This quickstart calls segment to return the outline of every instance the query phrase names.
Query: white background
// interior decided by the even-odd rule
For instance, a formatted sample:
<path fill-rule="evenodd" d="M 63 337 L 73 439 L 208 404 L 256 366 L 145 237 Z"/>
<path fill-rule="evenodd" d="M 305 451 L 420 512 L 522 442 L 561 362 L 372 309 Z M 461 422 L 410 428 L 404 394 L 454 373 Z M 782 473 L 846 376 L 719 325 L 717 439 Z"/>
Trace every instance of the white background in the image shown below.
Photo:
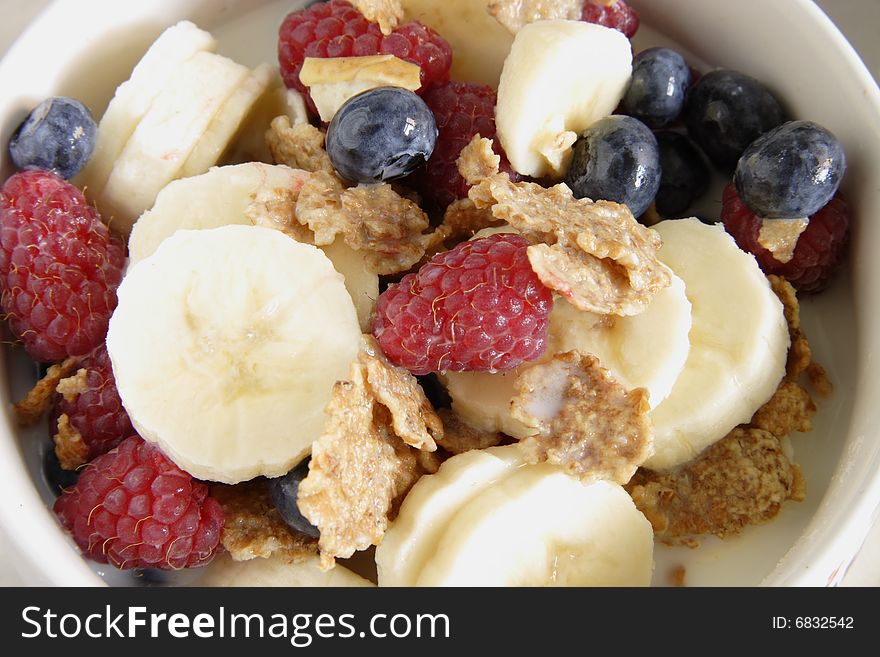
<path fill-rule="evenodd" d="M 831 17 L 859 53 L 876 79 L 880 79 L 880 41 L 877 36 L 880 25 L 880 0 L 817 0 L 817 4 Z M 0 16 L 4 17 L 0 25 L 0 55 L 2 55 L 24 27 L 48 4 L 50 0 L 0 0 Z M 874 527 L 866 543 L 844 579 L 842 584 L 853 586 L 880 586 L 880 521 Z M 0 532 L 0 586 L 28 585 L 27 574 L 16 571 L 16 560 L 4 535 Z"/>

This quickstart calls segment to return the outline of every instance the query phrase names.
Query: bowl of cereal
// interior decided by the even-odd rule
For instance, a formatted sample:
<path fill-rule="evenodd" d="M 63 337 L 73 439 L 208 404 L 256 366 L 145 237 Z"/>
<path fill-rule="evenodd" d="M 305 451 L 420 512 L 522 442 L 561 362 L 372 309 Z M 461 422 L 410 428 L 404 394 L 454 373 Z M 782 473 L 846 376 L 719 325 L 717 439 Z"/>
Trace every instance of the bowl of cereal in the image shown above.
<path fill-rule="evenodd" d="M 868 252 L 880 203 L 880 90 L 843 36 L 812 2 L 761 3 L 761 16 L 728 2 L 587 0 L 539 8 L 507 1 L 380 2 L 213 2 L 196 0 L 125 7 L 109 2 L 51 4 L 3 58 L 0 255 L 6 338 L 0 522 L 37 582 L 56 584 L 372 585 L 831 585 L 839 582 L 865 537 L 880 500 L 880 416 L 870 401 L 879 383 L 871 370 L 879 317 L 870 310 L 880 272 Z M 75 24 L 82 39 L 57 38 Z"/>

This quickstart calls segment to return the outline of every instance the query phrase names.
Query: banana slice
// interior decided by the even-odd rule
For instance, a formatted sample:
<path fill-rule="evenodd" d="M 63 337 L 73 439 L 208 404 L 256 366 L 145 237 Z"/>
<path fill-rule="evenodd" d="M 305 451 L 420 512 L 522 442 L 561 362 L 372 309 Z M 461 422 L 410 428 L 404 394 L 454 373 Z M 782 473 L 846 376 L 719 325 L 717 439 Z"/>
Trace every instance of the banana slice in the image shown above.
<path fill-rule="evenodd" d="M 188 21 L 182 21 L 164 31 L 150 47 L 133 70 L 129 79 L 118 87 L 99 123 L 95 149 L 87 165 L 76 180 L 77 186 L 87 189 L 91 198 L 97 198 L 103 190 L 114 164 L 137 126 L 156 98 L 183 64 L 198 52 L 213 52 L 216 48 L 216 42 L 210 33 L 200 29 Z"/>
<path fill-rule="evenodd" d="M 579 21 L 547 20 L 526 25 L 517 33 L 501 74 L 496 110 L 497 135 L 513 168 L 521 174 L 538 177 L 547 175 L 561 177 L 567 169 L 573 143 L 579 135 L 595 121 L 611 113 L 622 97 L 630 78 L 632 55 L 629 40 L 617 30 Z"/>
<path fill-rule="evenodd" d="M 113 166 L 103 191 L 97 199 L 101 211 L 118 233 L 127 235 L 136 219 L 151 206 L 160 190 L 172 180 L 180 176 L 184 164 L 209 127 L 212 120 L 226 101 L 245 79 L 248 69 L 224 57 L 211 53 L 199 52 L 181 65 L 154 100 L 148 111 L 138 124 Z"/>
<path fill-rule="evenodd" d="M 604 317 L 579 310 L 561 298 L 556 298 L 550 318 L 550 338 L 546 357 L 571 350 L 592 354 L 627 388 L 643 387 L 647 389 L 651 406 L 655 407 L 669 395 L 686 362 L 690 346 L 691 306 L 686 294 L 684 282 L 672 273 L 672 284 L 657 295 L 644 312 L 630 317 Z M 518 438 L 535 434 L 535 429 L 510 416 L 510 402 L 515 393 L 514 383 L 519 372 L 530 364 L 510 372 L 504 373 L 450 372 L 442 377 L 453 400 L 453 408 L 466 423 L 485 431 L 499 431 Z"/>
<path fill-rule="evenodd" d="M 739 249 L 721 225 L 708 226 L 692 218 L 662 222 L 654 226 L 663 238 L 663 246 L 658 257 L 683 279 L 692 305 L 693 324 L 690 333 L 690 349 L 686 363 L 669 396 L 652 411 L 655 453 L 645 464 L 648 468 L 664 470 L 690 460 L 740 423 L 748 422 L 756 410 L 772 396 L 785 372 L 789 337 L 782 306 L 753 257 Z"/>
<path fill-rule="evenodd" d="M 289 204 L 292 197 L 309 177 L 309 173 L 284 166 L 252 162 L 244 164 L 214 168 L 203 174 L 170 182 L 157 196 L 155 204 L 138 219 L 133 228 L 129 240 L 130 264 L 137 263 L 152 254 L 165 239 L 180 229 L 207 229 L 233 224 L 252 225 L 254 204 Z M 355 305 L 362 330 L 369 333 L 370 320 L 379 291 L 378 276 L 367 269 L 363 255 L 340 240 L 322 249 L 345 279 L 345 285 Z"/>
<path fill-rule="evenodd" d="M 286 473 L 309 452 L 312 441 L 320 434 L 324 421 L 323 412 L 335 381 L 345 378 L 362 339 L 354 307 L 338 273 L 320 249 L 293 240 L 276 230 L 254 226 L 231 225 L 208 230 L 180 230 L 164 241 L 154 253 L 130 268 L 118 290 L 118 305 L 111 319 L 106 341 L 120 397 L 141 437 L 156 442 L 173 461 L 199 479 L 229 483 Z"/>
<path fill-rule="evenodd" d="M 446 461 L 434 475 L 422 477 L 405 498 L 397 519 L 376 550 L 376 561 L 379 581 L 382 586 L 412 586 L 424 564 L 432 555 L 447 523 L 460 507 L 480 494 L 496 480 L 505 476 L 510 470 L 524 464 L 518 450 L 502 447 L 466 452 Z"/>
<path fill-rule="evenodd" d="M 301 562 L 289 563 L 277 555 L 245 561 L 235 561 L 226 553 L 215 559 L 206 569 L 206 573 L 197 583 L 201 586 L 232 587 L 374 587 L 373 583 L 338 564 L 330 570 L 321 570 L 318 556 L 310 557 Z"/>

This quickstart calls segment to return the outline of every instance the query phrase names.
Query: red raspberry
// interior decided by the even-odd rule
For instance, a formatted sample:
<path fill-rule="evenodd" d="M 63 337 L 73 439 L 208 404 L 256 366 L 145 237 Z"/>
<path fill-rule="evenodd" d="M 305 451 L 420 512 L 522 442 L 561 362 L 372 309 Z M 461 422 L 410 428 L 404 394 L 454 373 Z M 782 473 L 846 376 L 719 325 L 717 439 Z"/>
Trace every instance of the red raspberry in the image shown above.
<path fill-rule="evenodd" d="M 0 193 L 0 303 L 9 320 L 13 334 L 22 341 L 29 355 L 37 361 L 58 361 L 70 356 L 84 356 L 104 339 L 111 314 L 116 305 L 116 288 L 121 280 L 124 257 L 124 245 L 111 235 L 95 208 L 89 205 L 79 190 L 53 173 L 39 170 L 29 170 L 14 175 L 7 180 Z"/>
<path fill-rule="evenodd" d="M 427 204 L 442 211 L 454 200 L 467 197 L 469 187 L 458 171 L 456 163 L 461 151 L 471 140 L 476 133 L 493 140 L 494 151 L 502 157 L 501 170 L 506 172 L 515 180 L 520 179 L 512 169 L 496 137 L 495 112 L 496 92 L 487 85 L 451 81 L 431 88 L 422 96 L 434 114 L 439 132 L 433 153 L 425 166 L 414 173 L 409 179 L 414 188 L 420 193 Z"/>
<path fill-rule="evenodd" d="M 639 25 L 639 20 L 637 12 L 622 0 L 586 0 L 582 12 L 582 21 L 593 23 L 618 30 L 625 34 L 628 38 L 632 38 L 638 29 Z"/>
<path fill-rule="evenodd" d="M 552 308 L 552 293 L 540 281 L 532 269 L 526 253 L 529 242 L 519 235 L 498 234 L 462 243 L 449 251 L 436 255 L 416 272 L 406 275 L 399 283 L 390 285 L 379 297 L 371 331 L 388 359 L 418 375 L 446 371 L 487 371 L 508 370 L 539 357 L 546 348 L 549 313 Z"/>
<path fill-rule="evenodd" d="M 298 79 L 305 57 L 336 57 L 390 54 L 419 65 L 421 69 L 422 89 L 434 84 L 448 80 L 452 61 L 452 51 L 450 45 L 432 29 L 416 21 L 401 25 L 387 36 L 382 34 L 377 23 L 370 22 L 352 5 L 342 0 L 333 0 L 288 14 L 279 29 L 278 54 L 280 69 L 285 85 L 304 93 L 311 104 L 306 88 Z"/>
<path fill-rule="evenodd" d="M 142 568 L 176 569 L 200 566 L 209 563 L 218 551 L 224 513 L 218 501 L 208 495 L 208 485 L 196 480 L 173 464 L 155 445 L 144 442 L 139 436 L 130 436 L 109 452 L 98 457 L 83 469 L 77 483 L 56 500 L 54 510 L 64 527 L 71 532 L 76 543 L 86 555 L 97 562 L 110 563 L 121 569 Z"/>
<path fill-rule="evenodd" d="M 96 349 L 81 360 L 77 365 L 79 369 L 85 369 L 85 390 L 74 395 L 69 399 L 62 395 L 58 395 L 53 415 L 52 431 L 56 431 L 57 419 L 62 413 L 67 415 L 72 426 L 80 435 L 88 448 L 88 461 L 114 448 L 124 438 L 135 433 L 130 419 L 123 406 L 117 390 L 109 356 L 105 346 L 102 342 Z"/>
<path fill-rule="evenodd" d="M 825 288 L 832 275 L 842 262 L 849 234 L 849 209 L 844 199 L 837 195 L 825 206 L 809 218 L 808 226 L 798 239 L 792 259 L 786 263 L 780 262 L 757 241 L 762 222 L 741 200 L 732 182 L 724 190 L 722 202 L 721 221 L 742 249 L 753 254 L 764 272 L 784 277 L 799 291 L 811 293 L 820 291 Z"/>

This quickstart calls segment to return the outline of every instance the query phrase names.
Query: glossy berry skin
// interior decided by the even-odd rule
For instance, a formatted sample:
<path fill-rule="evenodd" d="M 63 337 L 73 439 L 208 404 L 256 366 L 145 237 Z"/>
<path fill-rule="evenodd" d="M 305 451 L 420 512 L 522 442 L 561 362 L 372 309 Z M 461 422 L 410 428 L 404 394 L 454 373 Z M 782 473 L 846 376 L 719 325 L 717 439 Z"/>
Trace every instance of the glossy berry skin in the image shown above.
<path fill-rule="evenodd" d="M 67 415 L 71 426 L 77 431 L 88 448 L 88 461 L 110 450 L 125 438 L 135 433 L 130 419 L 122 404 L 116 385 L 109 356 L 103 341 L 99 346 L 77 363 L 77 373 L 80 369 L 85 370 L 84 380 L 85 390 L 74 394 L 58 395 L 52 416 L 55 422 L 62 413 Z M 50 428 L 54 432 L 58 429 L 54 426 Z"/>
<path fill-rule="evenodd" d="M 306 459 L 285 475 L 271 480 L 269 486 L 272 501 L 281 518 L 293 529 L 298 532 L 314 538 L 319 538 L 319 530 L 304 517 L 298 507 L 297 500 L 300 482 L 307 477 L 309 472 L 309 459 Z"/>
<path fill-rule="evenodd" d="M 621 112 L 637 118 L 652 128 L 659 128 L 669 125 L 678 117 L 684 106 L 686 91 L 690 82 L 690 69 L 682 56 L 677 52 L 668 48 L 650 48 L 639 53 L 633 60 L 633 70 L 629 85 L 621 102 Z"/>
<path fill-rule="evenodd" d="M 731 70 L 715 70 L 704 75 L 691 87 L 685 104 L 684 119 L 690 136 L 718 167 L 732 170 L 745 149 L 762 134 L 782 124 L 785 119 L 785 114 L 778 100 L 765 86 L 753 78 Z"/>
<path fill-rule="evenodd" d="M 333 166 L 340 175 L 350 181 L 362 183 L 386 182 L 406 176 L 424 164 L 432 154 L 438 133 L 433 114 L 423 100 L 413 92 L 397 87 L 380 87 L 357 94 L 341 106 L 328 126 L 326 138 L 326 149 Z"/>
<path fill-rule="evenodd" d="M 418 170 L 407 180 L 420 194 L 426 206 L 441 212 L 456 199 L 466 198 L 470 187 L 458 172 L 456 163 L 461 151 L 477 133 L 493 141 L 493 151 L 501 156 L 500 169 L 515 181 L 520 178 L 512 169 L 496 136 L 495 112 L 496 92 L 487 85 L 454 81 L 432 86 L 422 97 L 434 115 L 438 129 L 438 136 L 433 153 L 426 166 Z"/>
<path fill-rule="evenodd" d="M 829 202 L 838 189 L 846 168 L 844 148 L 831 132 L 819 125 L 808 121 L 790 121 L 762 135 L 747 148 L 738 162 L 734 178 L 737 190 L 744 203 L 760 217 L 781 218 L 807 217 L 817 212 Z"/>
<path fill-rule="evenodd" d="M 709 169 L 701 154 L 686 136 L 672 132 L 663 131 L 655 133 L 658 144 L 661 169 L 660 185 L 655 200 L 655 208 L 660 216 L 667 219 L 684 217 L 691 205 L 705 193 L 710 180 Z"/>
<path fill-rule="evenodd" d="M 371 330 L 389 361 L 420 376 L 432 372 L 459 371 L 495 371 L 508 370 L 540 357 L 546 348 L 549 314 L 552 308 L 552 293 L 540 281 L 532 269 L 527 256 L 528 241 L 520 235 L 498 234 L 465 242 L 448 251 L 436 255 L 416 272 L 407 275 L 398 283 L 391 285 L 379 296 Z"/>
<path fill-rule="evenodd" d="M 564 180 L 577 198 L 589 198 L 593 200 L 608 200 L 626 204 L 635 217 L 640 216 L 652 203 L 659 187 L 661 171 L 657 141 L 653 133 L 641 122 L 629 116 L 613 115 L 598 121 L 588 128 L 574 145 L 572 159 Z"/>
<path fill-rule="evenodd" d="M 631 39 L 639 28 L 639 18 L 637 12 L 622 0 L 609 3 L 602 0 L 586 0 L 583 7 L 581 20 L 601 25 L 618 30 Z"/>
<path fill-rule="evenodd" d="M 762 246 L 758 240 L 762 222 L 742 201 L 737 193 L 735 186 L 731 183 L 724 190 L 722 202 L 721 221 L 742 249 L 753 254 L 764 273 L 783 276 L 800 292 L 814 293 L 823 290 L 843 261 L 849 237 L 850 210 L 843 198 L 837 195 L 825 206 L 809 218 L 809 225 L 799 237 L 791 260 L 785 264 L 775 259 L 771 252 Z"/>
<path fill-rule="evenodd" d="M 85 466 L 76 484 L 55 501 L 54 510 L 62 525 L 69 531 L 84 554 L 97 562 L 111 564 L 121 569 L 138 568 L 176 569 L 195 567 L 209 563 L 221 548 L 220 537 L 223 524 L 223 511 L 218 501 L 210 497 L 207 484 L 196 480 L 176 466 L 154 445 L 132 435 L 115 448 Z"/>
<path fill-rule="evenodd" d="M 65 179 L 70 179 L 82 169 L 90 158 L 96 143 L 97 127 L 90 111 L 79 101 L 66 97 L 54 97 L 45 100 L 32 110 L 26 119 L 14 132 L 9 142 L 9 153 L 13 163 L 19 170 L 40 169 L 53 171 Z"/>
<path fill-rule="evenodd" d="M 104 340 L 110 316 L 116 305 L 116 289 L 121 279 L 125 256 L 123 243 L 111 235 L 94 207 L 88 204 L 80 190 L 53 173 L 39 170 L 29 170 L 12 175 L 0 190 L 0 301 L 13 333 L 23 344 L 28 354 L 36 361 L 50 362 L 87 354 Z"/>

